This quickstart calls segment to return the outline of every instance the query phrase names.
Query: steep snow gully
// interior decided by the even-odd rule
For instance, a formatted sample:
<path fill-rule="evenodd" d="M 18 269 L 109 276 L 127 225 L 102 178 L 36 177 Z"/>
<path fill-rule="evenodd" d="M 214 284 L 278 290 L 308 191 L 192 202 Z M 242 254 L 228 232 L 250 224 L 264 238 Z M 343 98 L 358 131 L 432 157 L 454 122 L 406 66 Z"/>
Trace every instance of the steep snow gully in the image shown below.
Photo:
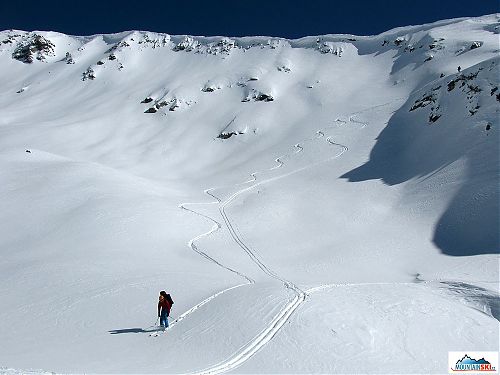
<path fill-rule="evenodd" d="M 334 124 L 317 131 L 316 136 L 302 141 L 294 145 L 294 151 L 274 159 L 277 165 L 267 170 L 251 173 L 251 180 L 232 186 L 238 190 L 225 199 L 217 195 L 216 191 L 224 187 L 216 187 L 205 190 L 205 194 L 216 200 L 211 202 L 185 203 L 178 205 L 181 209 L 200 216 L 210 221 L 214 224 L 210 230 L 195 237 L 188 242 L 189 247 L 201 256 L 221 267 L 240 276 L 246 280 L 246 284 L 241 284 L 219 292 L 209 297 L 183 314 L 172 323 L 171 327 L 205 304 L 225 292 L 245 285 L 256 284 L 255 280 L 244 274 L 225 265 L 200 249 L 195 243 L 199 240 L 209 236 L 222 228 L 221 222 L 186 206 L 217 205 L 225 226 L 234 241 L 248 256 L 253 263 L 266 275 L 283 283 L 285 291 L 291 291 L 294 296 L 281 308 L 279 312 L 269 323 L 266 327 L 245 345 L 225 360 L 204 369 L 192 372 L 191 374 L 216 374 L 223 373 L 238 367 L 255 354 L 275 336 L 306 298 L 310 294 L 325 287 L 321 286 L 304 291 L 291 281 L 284 278 L 271 269 L 243 239 L 238 234 L 234 227 L 234 223 L 228 215 L 226 209 L 229 205 L 242 195 L 260 186 L 283 178 L 338 158 L 348 150 L 347 146 L 335 142 L 331 137 L 325 135 L 327 129 L 340 125 L 351 124 L 359 126 L 361 130 L 369 124 L 354 119 L 360 112 L 346 116 L 347 120 L 336 119 Z M 285 173 L 273 175 L 265 179 L 259 180 L 257 176 L 264 173 L 274 172 L 281 169 L 285 164 L 285 160 L 292 160 L 293 155 L 304 152 L 310 142 L 318 142 L 322 139 L 332 146 L 338 150 L 333 156 L 313 162 Z"/>

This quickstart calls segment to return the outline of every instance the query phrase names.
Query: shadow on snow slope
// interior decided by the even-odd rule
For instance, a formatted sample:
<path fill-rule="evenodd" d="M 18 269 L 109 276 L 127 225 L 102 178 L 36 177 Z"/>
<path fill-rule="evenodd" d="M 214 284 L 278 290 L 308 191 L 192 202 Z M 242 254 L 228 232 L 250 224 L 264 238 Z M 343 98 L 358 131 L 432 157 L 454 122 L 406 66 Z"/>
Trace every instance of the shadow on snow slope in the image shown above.
<path fill-rule="evenodd" d="M 415 178 L 427 176 L 424 180 L 436 177 L 448 166 L 461 159 L 466 161 L 467 168 L 464 176 L 459 181 L 460 187 L 434 228 L 433 242 L 445 254 L 453 256 L 466 256 L 484 254 L 495 254 L 499 252 L 499 183 L 498 179 L 499 159 L 496 129 L 490 134 L 470 119 L 458 118 L 451 113 L 449 118 L 444 118 L 439 123 L 429 124 L 424 116 L 415 118 L 409 113 L 409 108 L 413 101 L 413 94 L 406 104 L 394 113 L 387 125 L 379 135 L 370 155 L 369 161 L 342 176 L 352 182 L 358 182 L 374 179 L 380 179 L 388 185 L 396 185 Z M 453 181 L 447 181 L 448 186 L 453 186 Z"/>

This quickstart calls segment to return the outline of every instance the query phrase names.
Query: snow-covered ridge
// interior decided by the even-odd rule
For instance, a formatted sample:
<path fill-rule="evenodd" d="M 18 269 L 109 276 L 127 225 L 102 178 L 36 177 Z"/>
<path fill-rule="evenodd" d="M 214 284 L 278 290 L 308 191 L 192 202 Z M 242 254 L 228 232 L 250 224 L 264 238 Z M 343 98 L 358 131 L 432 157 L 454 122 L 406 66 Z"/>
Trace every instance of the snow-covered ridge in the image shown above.
<path fill-rule="evenodd" d="M 373 40 L 384 40 L 383 45 L 394 43 L 398 45 L 409 40 L 411 35 L 454 24 L 472 22 L 467 17 L 437 22 L 419 26 L 413 26 L 397 28 L 384 32 L 377 36 L 368 37 L 345 34 L 333 34 L 307 37 L 291 40 L 285 38 L 267 37 L 262 36 L 256 37 L 238 37 L 234 38 L 217 36 L 212 37 L 196 36 L 175 36 L 163 33 L 140 31 L 134 31 L 111 34 L 101 34 L 90 36 L 77 36 L 71 37 L 83 45 L 97 38 L 101 38 L 108 44 L 113 45 L 110 51 L 130 46 L 132 44 L 145 45 L 152 48 L 167 47 L 175 51 L 180 51 L 211 54 L 228 54 L 234 49 L 247 50 L 251 48 L 269 48 L 273 49 L 290 47 L 295 48 L 308 48 L 317 50 L 323 53 L 341 54 L 342 46 Z M 37 31 L 29 32 L 15 30 L 0 31 L 1 44 L 10 46 L 15 45 L 19 52 L 20 47 L 25 49 L 29 46 L 37 52 L 42 52 L 43 48 L 36 45 L 38 39 L 42 38 L 46 39 L 46 44 L 50 43 L 50 37 L 59 38 L 64 35 L 56 32 Z M 496 34 L 500 34 L 500 18 L 498 14 L 476 18 L 473 22 L 485 24 L 485 29 Z M 409 49 L 416 48 L 410 44 Z"/>

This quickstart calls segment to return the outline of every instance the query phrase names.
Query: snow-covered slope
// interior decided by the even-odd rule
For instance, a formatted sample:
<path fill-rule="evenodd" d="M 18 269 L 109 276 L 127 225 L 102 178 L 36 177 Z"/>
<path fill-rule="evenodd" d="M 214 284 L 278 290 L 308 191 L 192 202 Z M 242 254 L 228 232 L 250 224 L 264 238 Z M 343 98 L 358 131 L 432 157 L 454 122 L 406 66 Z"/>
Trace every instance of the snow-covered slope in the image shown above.
<path fill-rule="evenodd" d="M 499 47 L 500 15 L 492 15 L 395 29 L 376 36 L 329 35 L 291 40 L 262 37 L 233 38 L 176 36 L 138 31 L 79 37 L 50 32 L 0 31 L 0 297 L 0 372 L 143 373 L 258 373 L 447 372 L 448 350 L 494 351 L 499 349 L 498 251 L 499 247 Z M 156 294 L 165 288 L 175 299 L 169 331 L 157 337 L 149 337 L 156 317 Z"/>

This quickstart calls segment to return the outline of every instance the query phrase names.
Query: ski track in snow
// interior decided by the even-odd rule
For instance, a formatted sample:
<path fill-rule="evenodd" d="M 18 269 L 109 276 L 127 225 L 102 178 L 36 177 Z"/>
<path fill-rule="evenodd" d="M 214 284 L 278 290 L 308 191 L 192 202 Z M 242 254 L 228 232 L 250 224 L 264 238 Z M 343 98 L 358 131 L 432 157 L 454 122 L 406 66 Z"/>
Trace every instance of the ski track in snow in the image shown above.
<path fill-rule="evenodd" d="M 225 208 L 239 196 L 263 184 L 294 174 L 311 167 L 338 157 L 344 153 L 349 148 L 334 142 L 328 137 L 327 142 L 342 149 L 338 154 L 325 160 L 298 169 L 288 173 L 257 182 L 257 172 L 251 174 L 252 179 L 242 184 L 255 183 L 250 186 L 237 191 L 227 199 L 223 201 L 212 192 L 215 188 L 205 190 L 205 193 L 216 199 L 216 202 L 204 203 L 199 204 L 218 204 L 220 212 L 233 239 L 247 254 L 260 269 L 269 276 L 282 282 L 287 289 L 295 292 L 295 297 L 285 305 L 279 314 L 275 316 L 268 326 L 234 355 L 226 360 L 210 367 L 191 374 L 216 374 L 228 371 L 242 364 L 252 356 L 272 339 L 293 313 L 306 298 L 306 293 L 290 281 L 282 278 L 269 268 L 255 253 L 250 247 L 243 242 L 236 232 L 231 221 L 225 212 Z M 221 228 L 221 224 L 212 218 L 185 207 L 187 205 L 193 205 L 198 203 L 185 203 L 179 206 L 183 209 L 206 218 L 215 224 L 211 230 L 190 240 L 188 244 L 191 249 L 220 266 L 233 272 L 240 273 L 225 266 L 197 248 L 195 242 L 200 239 L 208 236 Z M 201 306 L 224 292 L 222 291 L 208 298 L 200 304 L 187 311 L 174 322 L 178 322 Z M 289 155 L 284 155 L 274 160 L 279 164 L 270 171 L 280 168 L 284 165 L 282 160 Z M 303 152 L 304 148 L 297 142 L 295 153 Z M 321 138 L 325 134 L 321 131 L 317 131 L 318 137 L 313 139 Z M 240 274 L 251 283 L 255 283 L 246 276 Z"/>
<path fill-rule="evenodd" d="M 194 251 L 206 259 L 229 271 L 234 273 L 241 277 L 245 278 L 250 285 L 256 282 L 249 277 L 243 274 L 224 265 L 215 259 L 204 252 L 198 249 L 195 242 L 204 237 L 207 237 L 221 228 L 221 224 L 213 218 L 190 209 L 185 206 L 188 205 L 199 205 L 204 204 L 202 203 L 184 203 L 178 206 L 182 209 L 212 221 L 214 225 L 210 231 L 201 234 L 192 239 L 188 242 L 188 246 Z M 205 203 L 206 204 L 217 204 L 218 202 Z M 208 194 L 207 190 L 204 192 Z M 229 288 L 228 290 L 233 288 Z M 219 295 L 220 293 L 216 294 Z"/>
<path fill-rule="evenodd" d="M 221 228 L 221 224 L 216 220 L 208 216 L 187 208 L 186 205 L 218 205 L 219 211 L 231 236 L 236 243 L 265 274 L 272 278 L 281 281 L 286 289 L 292 291 L 295 295 L 272 320 L 267 327 L 230 357 L 223 361 L 199 371 L 191 372 L 190 375 L 213 374 L 220 374 L 231 370 L 241 365 L 255 354 L 276 335 L 309 294 L 324 289 L 344 284 L 323 285 L 303 291 L 292 282 L 281 277 L 268 267 L 244 241 L 240 238 L 235 230 L 232 222 L 225 211 L 226 207 L 241 195 L 261 185 L 281 179 L 335 159 L 339 157 L 348 150 L 347 146 L 334 142 L 331 136 L 327 136 L 326 142 L 341 149 L 337 154 L 326 159 L 318 161 L 292 171 L 257 182 L 257 172 L 251 173 L 251 179 L 242 183 L 232 186 L 235 187 L 252 183 L 252 185 L 237 191 L 224 201 L 212 192 L 223 187 L 206 189 L 204 193 L 217 200 L 212 202 L 192 203 L 180 204 L 180 208 L 205 218 L 215 224 L 210 231 L 199 235 L 189 241 L 188 246 L 200 255 L 221 267 L 239 275 L 247 280 L 247 284 L 242 284 L 229 288 L 211 296 L 184 313 L 173 322 L 171 326 L 179 322 L 202 306 L 226 291 L 245 285 L 254 284 L 254 280 L 243 274 L 224 265 L 199 249 L 194 243 L 200 239 L 209 236 Z M 317 136 L 295 144 L 293 154 L 286 154 L 274 159 L 278 165 L 265 171 L 273 171 L 281 168 L 286 164 L 282 161 L 296 154 L 304 152 L 304 145 L 309 142 L 324 138 L 326 129 L 333 127 L 329 126 L 316 132 Z M 384 104 L 369 108 L 351 115 L 345 120 L 337 118 L 333 126 L 340 126 L 350 123 L 361 125 L 361 130 L 369 124 L 354 119 L 355 115 L 380 107 L 389 105 L 404 98 L 400 98 Z"/>
<path fill-rule="evenodd" d="M 246 283 L 244 284 L 240 284 L 223 290 L 215 294 L 210 296 L 204 300 L 188 310 L 179 316 L 170 323 L 169 324 L 168 330 L 175 326 L 178 323 L 198 309 L 220 295 L 226 292 L 249 284 Z"/>

